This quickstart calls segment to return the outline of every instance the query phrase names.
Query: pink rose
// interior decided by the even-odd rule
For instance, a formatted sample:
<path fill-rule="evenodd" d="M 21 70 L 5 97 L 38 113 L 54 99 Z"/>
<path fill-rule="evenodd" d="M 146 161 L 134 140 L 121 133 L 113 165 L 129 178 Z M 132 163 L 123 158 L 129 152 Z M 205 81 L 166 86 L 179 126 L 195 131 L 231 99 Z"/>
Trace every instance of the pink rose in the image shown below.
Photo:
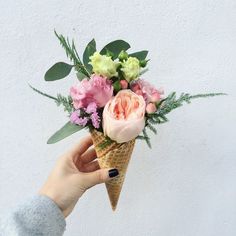
<path fill-rule="evenodd" d="M 147 104 L 146 108 L 146 112 L 149 114 L 156 112 L 157 109 L 155 104 L 154 103 L 150 103 L 148 104 Z"/>
<path fill-rule="evenodd" d="M 122 89 L 127 89 L 128 87 L 128 82 L 125 80 L 120 80 L 120 85 Z"/>
<path fill-rule="evenodd" d="M 160 100 L 163 93 L 163 91 L 159 90 L 158 90 L 148 82 L 144 80 L 140 79 L 136 80 L 131 84 L 131 90 L 137 94 L 140 95 L 142 95 L 147 104 L 150 102 L 156 102 Z"/>
<path fill-rule="evenodd" d="M 84 79 L 77 85 L 71 87 L 70 92 L 73 101 L 73 105 L 75 109 L 83 108 L 87 108 L 90 103 L 94 103 L 99 107 L 104 107 L 107 102 L 109 101 L 113 94 L 113 87 L 111 81 L 109 80 L 104 77 L 96 75 L 92 75 L 90 79 Z"/>
<path fill-rule="evenodd" d="M 119 143 L 127 142 L 137 137 L 143 129 L 145 125 L 145 120 L 144 118 L 146 105 L 143 97 L 136 94 L 129 89 L 125 89 L 118 92 L 116 96 L 111 99 L 106 105 L 103 112 L 103 128 L 104 134 Z"/>

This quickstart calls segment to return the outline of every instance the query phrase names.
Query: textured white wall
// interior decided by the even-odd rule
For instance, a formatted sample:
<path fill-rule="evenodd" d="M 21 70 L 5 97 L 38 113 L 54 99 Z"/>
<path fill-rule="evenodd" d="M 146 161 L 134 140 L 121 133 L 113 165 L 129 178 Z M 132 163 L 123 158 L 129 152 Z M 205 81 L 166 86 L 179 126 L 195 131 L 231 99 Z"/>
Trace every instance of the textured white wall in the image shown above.
<path fill-rule="evenodd" d="M 122 38 L 130 42 L 134 50 L 148 49 L 150 61 L 149 71 L 144 77 L 158 86 L 164 86 L 167 93 L 173 90 L 193 93 L 219 91 L 228 92 L 230 96 L 198 101 L 177 110 L 169 115 L 171 121 L 159 127 L 158 135 L 152 138 L 153 147 L 151 151 L 141 141 L 135 148 L 117 211 L 112 213 L 104 186 L 97 186 L 86 193 L 68 220 L 66 235 L 74 236 L 79 235 L 127 235 L 194 236 L 236 236 L 236 139 L 235 135 L 236 43 L 236 2 L 232 0 L 219 1 L 211 0 L 182 0 L 104 1 L 62 1 L 0 0 L 0 30 L 1 34 L 0 53 L 0 105 L 1 109 L 0 136 L 1 149 L 0 166 L 0 211 L 2 216 L 18 202 L 37 192 L 54 164 L 57 157 L 73 143 L 82 137 L 84 133 L 79 133 L 57 144 L 51 146 L 46 144 L 47 138 L 65 122 L 66 118 L 61 109 L 57 108 L 54 103 L 32 92 L 28 87 L 27 82 L 52 94 L 60 91 L 67 93 L 69 86 L 76 80 L 72 76 L 67 80 L 50 83 L 43 82 L 43 74 L 54 62 L 67 60 L 53 33 L 54 27 L 59 32 L 74 38 L 81 53 L 87 41 L 95 37 L 100 47 L 113 39 Z"/>

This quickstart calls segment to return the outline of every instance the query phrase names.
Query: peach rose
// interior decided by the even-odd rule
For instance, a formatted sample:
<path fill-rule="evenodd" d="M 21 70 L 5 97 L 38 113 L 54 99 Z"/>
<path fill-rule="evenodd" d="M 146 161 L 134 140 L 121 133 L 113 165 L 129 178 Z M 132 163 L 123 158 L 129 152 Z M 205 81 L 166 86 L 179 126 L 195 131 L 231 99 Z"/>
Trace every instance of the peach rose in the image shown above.
<path fill-rule="evenodd" d="M 129 89 L 125 89 L 118 92 L 116 96 L 109 101 L 104 108 L 103 115 L 103 127 L 104 135 L 106 135 L 112 139 L 119 143 L 127 142 L 137 137 L 143 129 L 145 125 L 145 121 L 144 117 L 146 104 L 142 96 L 136 94 Z"/>

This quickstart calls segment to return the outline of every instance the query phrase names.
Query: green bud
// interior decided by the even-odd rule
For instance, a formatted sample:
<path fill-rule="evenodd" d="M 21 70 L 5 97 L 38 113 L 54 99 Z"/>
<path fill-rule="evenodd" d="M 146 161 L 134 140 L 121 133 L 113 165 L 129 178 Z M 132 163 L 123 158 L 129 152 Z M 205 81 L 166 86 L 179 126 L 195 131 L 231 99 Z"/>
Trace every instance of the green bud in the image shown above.
<path fill-rule="evenodd" d="M 142 66 L 144 68 L 147 64 L 147 60 L 141 60 L 139 63 L 141 68 Z"/>
<path fill-rule="evenodd" d="M 118 56 L 119 60 L 122 61 L 129 59 L 128 58 L 128 53 L 126 51 L 122 50 Z"/>

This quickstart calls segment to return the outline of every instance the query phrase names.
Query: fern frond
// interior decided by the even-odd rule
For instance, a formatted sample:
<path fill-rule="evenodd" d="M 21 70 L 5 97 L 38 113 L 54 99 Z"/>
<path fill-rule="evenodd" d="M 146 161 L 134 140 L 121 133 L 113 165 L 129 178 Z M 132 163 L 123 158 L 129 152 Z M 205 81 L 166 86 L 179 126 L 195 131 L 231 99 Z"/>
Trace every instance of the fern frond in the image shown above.
<path fill-rule="evenodd" d="M 201 94 L 193 95 L 189 96 L 189 100 L 191 100 L 197 98 L 202 98 L 211 97 L 223 95 L 229 95 L 225 93 L 209 93 L 207 94 Z"/>
<path fill-rule="evenodd" d="M 71 97 L 70 96 L 66 97 L 61 95 L 62 94 L 57 94 L 57 98 L 56 102 L 57 106 L 61 106 L 60 105 L 64 106 L 64 111 L 68 112 L 70 115 L 73 110 L 74 110 L 72 102 L 73 102 Z"/>
<path fill-rule="evenodd" d="M 54 32 L 56 36 L 60 42 L 61 45 L 65 50 L 67 56 L 76 66 L 76 64 L 80 64 L 81 62 L 80 58 L 77 56 L 72 46 L 71 46 L 68 37 L 67 39 L 62 35 L 57 34 L 57 33 L 54 29 Z"/>
<path fill-rule="evenodd" d="M 147 122 L 146 127 L 150 129 L 154 134 L 157 134 L 157 131 L 155 127 L 149 123 L 151 121 Z"/>
<path fill-rule="evenodd" d="M 170 112 L 175 109 L 181 106 L 185 103 L 191 103 L 192 98 L 193 99 L 200 98 L 212 97 L 215 96 L 226 95 L 228 94 L 222 93 L 212 93 L 204 94 L 190 95 L 187 93 L 182 93 L 179 98 L 176 98 L 176 93 L 174 92 L 170 94 L 160 106 L 157 112 L 158 115 L 163 117 Z"/>
<path fill-rule="evenodd" d="M 168 120 L 166 116 L 162 114 L 152 113 L 154 114 L 147 114 L 146 117 L 147 115 L 147 119 L 146 123 L 149 123 L 153 125 L 160 124 L 167 122 L 168 122 Z"/>
<path fill-rule="evenodd" d="M 62 35 L 57 34 L 57 33 L 54 29 L 54 32 L 56 36 L 60 42 L 61 45 L 65 50 L 67 57 L 74 63 L 75 67 L 75 69 L 79 72 L 81 72 L 88 77 L 90 76 L 90 74 L 86 69 L 81 60 L 76 49 L 75 44 L 73 39 L 71 44 L 68 38 L 67 39 Z"/>
<path fill-rule="evenodd" d="M 146 128 L 144 128 L 143 131 L 143 137 L 146 139 L 144 139 L 146 142 L 149 148 L 151 148 L 151 144 L 150 139 L 148 136 L 147 131 L 146 133 Z"/>
<path fill-rule="evenodd" d="M 57 97 L 52 96 L 37 89 L 31 85 L 29 83 L 29 87 L 34 91 L 40 94 L 41 95 L 54 100 L 56 102 L 57 106 L 63 105 L 64 107 L 64 111 L 67 111 L 69 114 L 74 110 L 72 102 L 72 98 L 70 96 L 66 97 L 61 95 L 62 94 L 57 94 Z"/>
<path fill-rule="evenodd" d="M 136 139 L 145 140 L 147 138 L 141 135 L 138 135 L 136 138 Z"/>
<path fill-rule="evenodd" d="M 45 93 L 39 90 L 32 86 L 33 85 L 28 84 L 31 89 L 36 92 L 42 95 L 43 96 L 47 97 L 56 101 L 57 101 L 57 98 L 48 94 Z"/>
<path fill-rule="evenodd" d="M 186 103 L 190 104 L 192 99 L 210 97 L 222 95 L 228 95 L 224 93 L 215 93 L 201 94 L 191 95 L 187 93 L 182 93 L 177 99 L 176 92 L 172 92 L 164 99 L 160 101 L 157 105 L 157 112 L 150 114 L 146 114 L 146 118 L 145 127 L 143 131 L 143 136 L 139 136 L 136 138 L 140 139 L 145 140 L 149 147 L 151 147 L 150 139 L 148 136 L 146 129 L 147 128 L 156 134 L 157 132 L 156 128 L 152 125 L 161 124 L 169 121 L 166 116 L 166 115 L 173 110 L 177 108 L 182 106 L 185 102 Z"/>

